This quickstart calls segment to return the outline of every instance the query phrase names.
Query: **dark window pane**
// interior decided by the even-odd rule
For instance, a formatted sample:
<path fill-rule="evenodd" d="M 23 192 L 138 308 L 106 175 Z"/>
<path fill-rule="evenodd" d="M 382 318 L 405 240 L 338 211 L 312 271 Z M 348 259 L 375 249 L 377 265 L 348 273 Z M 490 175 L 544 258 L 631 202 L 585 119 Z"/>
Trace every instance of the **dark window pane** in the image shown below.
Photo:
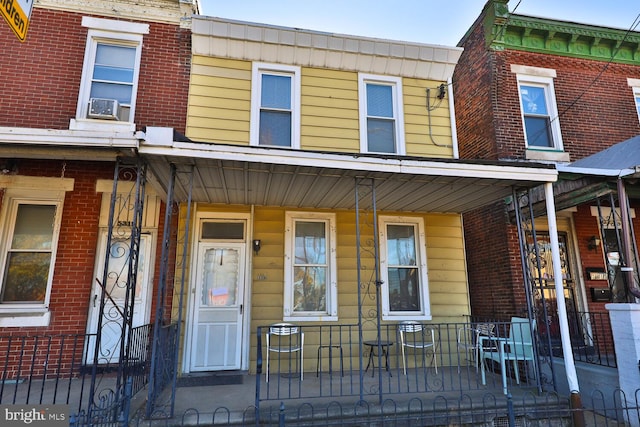
<path fill-rule="evenodd" d="M 550 130 L 550 123 L 548 117 L 525 117 L 525 125 L 527 137 L 527 142 L 529 146 L 544 147 L 554 147 L 554 146 Z"/>
<path fill-rule="evenodd" d="M 25 302 L 43 302 L 45 298 L 50 264 L 51 254 L 47 253 L 20 252 L 18 253 L 8 253 L 5 273 L 3 282 L 2 303 Z"/>
<path fill-rule="evenodd" d="M 389 307 L 390 311 L 398 311 L 402 312 L 411 311 L 421 311 L 421 307 L 420 289 L 418 278 L 418 268 L 388 268 Z"/>
<path fill-rule="evenodd" d="M 271 111 L 260 111 L 259 145 L 269 145 L 287 147 L 291 146 L 291 112 Z"/>
<path fill-rule="evenodd" d="M 201 237 L 204 239 L 235 239 L 240 240 L 244 239 L 244 223 L 238 222 L 204 222 L 202 226 L 202 232 Z"/>
<path fill-rule="evenodd" d="M 393 120 L 375 119 L 369 118 L 367 121 L 367 131 L 368 151 L 380 153 L 395 153 L 395 124 Z"/>

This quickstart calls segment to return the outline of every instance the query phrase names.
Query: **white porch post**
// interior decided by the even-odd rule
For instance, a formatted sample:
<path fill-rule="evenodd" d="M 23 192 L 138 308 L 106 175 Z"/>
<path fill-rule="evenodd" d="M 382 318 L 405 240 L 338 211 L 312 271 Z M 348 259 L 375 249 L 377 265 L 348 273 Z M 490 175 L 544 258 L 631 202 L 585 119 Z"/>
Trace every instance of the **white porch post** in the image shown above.
<path fill-rule="evenodd" d="M 579 398 L 579 388 L 570 339 L 564 292 L 563 285 L 563 281 L 559 251 L 559 243 L 555 211 L 555 206 L 553 192 L 553 184 L 549 182 L 544 184 L 545 188 L 545 195 L 549 233 L 551 243 L 555 285 L 559 323 L 565 368 L 569 388 L 573 399 L 575 393 Z"/>
<path fill-rule="evenodd" d="M 616 353 L 616 358 L 619 380 L 619 386 L 623 393 L 623 398 L 627 401 L 620 403 L 626 404 L 631 408 L 637 406 L 636 391 L 640 382 L 640 329 L 636 326 L 640 324 L 640 304 L 634 303 L 610 303 L 605 306 L 609 313 Z M 631 409 L 624 413 L 629 415 L 628 423 L 631 427 L 640 427 L 640 422 L 637 411 Z"/>

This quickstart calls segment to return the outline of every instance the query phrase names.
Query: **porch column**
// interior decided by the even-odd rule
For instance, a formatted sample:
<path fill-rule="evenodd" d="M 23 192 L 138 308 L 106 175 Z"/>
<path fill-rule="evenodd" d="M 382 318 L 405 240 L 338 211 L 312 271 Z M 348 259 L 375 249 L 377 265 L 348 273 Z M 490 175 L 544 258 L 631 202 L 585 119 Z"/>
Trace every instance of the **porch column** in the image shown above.
<path fill-rule="evenodd" d="M 610 303 L 605 306 L 609 312 L 615 346 L 616 359 L 619 379 L 619 386 L 623 393 L 622 398 L 626 400 L 621 403 L 631 408 L 637 406 L 636 391 L 640 382 L 640 329 L 636 326 L 640 324 L 640 303 Z M 623 412 L 629 416 L 628 422 L 631 427 L 639 427 L 640 423 L 636 410 L 631 410 Z"/>
<path fill-rule="evenodd" d="M 564 293 L 559 246 L 553 191 L 553 183 L 545 183 L 545 196 L 550 240 L 552 249 L 553 271 L 557 302 L 558 316 L 564 360 L 568 384 L 571 393 L 573 408 L 581 407 L 579 387 L 570 338 Z"/>

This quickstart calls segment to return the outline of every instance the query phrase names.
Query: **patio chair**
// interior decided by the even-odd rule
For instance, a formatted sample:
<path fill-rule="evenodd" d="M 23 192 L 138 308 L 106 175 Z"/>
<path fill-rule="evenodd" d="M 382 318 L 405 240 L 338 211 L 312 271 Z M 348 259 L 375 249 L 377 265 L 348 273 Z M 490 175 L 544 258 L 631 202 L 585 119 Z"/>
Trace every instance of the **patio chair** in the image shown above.
<path fill-rule="evenodd" d="M 474 324 L 466 325 L 458 329 L 457 338 L 457 349 L 464 352 L 468 360 L 473 360 L 477 373 L 479 366 L 479 351 L 480 337 L 483 336 L 489 337 L 494 336 L 495 323 L 476 323 Z M 458 373 L 460 373 L 460 364 L 458 364 Z"/>
<path fill-rule="evenodd" d="M 432 357 L 431 362 L 434 366 L 437 375 L 437 360 L 436 356 L 437 350 L 437 343 L 435 339 L 435 333 L 434 329 L 415 321 L 404 321 L 398 324 L 398 330 L 400 337 L 404 375 L 407 375 L 406 364 L 406 360 L 405 347 L 414 349 L 418 351 L 422 351 L 425 362 L 428 351 L 432 353 Z"/>
<path fill-rule="evenodd" d="M 300 352 L 300 380 L 303 381 L 303 356 L 304 334 L 299 326 L 287 323 L 277 323 L 270 326 L 266 334 L 266 382 L 269 382 L 269 361 L 271 352 L 280 353 L 291 353 Z"/>
<path fill-rule="evenodd" d="M 518 361 L 535 361 L 533 347 L 532 332 L 535 328 L 535 322 L 525 318 L 512 317 L 509 329 L 509 333 L 508 337 L 479 337 L 479 350 L 481 366 L 482 380 L 482 384 L 486 386 L 485 369 L 485 360 L 490 360 L 500 362 L 503 386 L 503 393 L 507 395 L 507 388 L 506 367 L 507 361 L 513 361 L 513 368 L 517 384 L 520 384 Z"/>

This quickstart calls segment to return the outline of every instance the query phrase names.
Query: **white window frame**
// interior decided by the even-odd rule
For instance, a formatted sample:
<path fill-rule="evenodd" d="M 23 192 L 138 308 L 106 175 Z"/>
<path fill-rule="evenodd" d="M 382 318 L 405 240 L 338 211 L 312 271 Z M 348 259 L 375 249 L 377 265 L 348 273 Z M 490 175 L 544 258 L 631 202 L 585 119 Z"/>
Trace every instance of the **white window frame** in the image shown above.
<path fill-rule="evenodd" d="M 402 79 L 398 77 L 385 76 L 360 73 L 358 76 L 359 98 L 359 115 L 360 137 L 360 151 L 364 153 L 377 153 L 368 150 L 367 105 L 367 94 L 366 87 L 368 83 L 380 85 L 384 85 L 392 87 L 393 118 L 395 122 L 395 153 L 379 153 L 382 154 L 391 154 L 406 155 L 404 122 Z"/>
<path fill-rule="evenodd" d="M 149 24 L 143 24 L 88 17 L 83 17 L 82 26 L 88 28 L 83 67 L 75 119 L 70 121 L 70 130 L 135 131 L 135 112 L 142 51 L 143 35 L 149 33 Z M 97 47 L 100 43 L 132 47 L 136 49 L 130 109 L 128 121 L 94 119 L 87 117 L 92 81 L 92 77 Z"/>
<path fill-rule="evenodd" d="M 425 232 L 424 219 L 420 217 L 388 216 L 378 216 L 380 255 L 380 276 L 382 283 L 381 290 L 382 312 L 382 319 L 398 321 L 405 320 L 432 320 L 430 301 L 426 253 L 426 237 Z M 420 281 L 419 286 L 421 298 L 421 311 L 392 312 L 390 309 L 389 298 L 389 291 L 387 238 L 387 234 L 386 230 L 388 225 L 413 225 L 416 230 L 415 238 L 416 238 L 417 265 L 419 272 L 418 276 Z"/>
<path fill-rule="evenodd" d="M 1 230 L 0 247 L 0 289 L 3 285 L 5 266 L 7 259 L 7 255 L 10 249 L 19 205 L 55 205 L 55 218 L 51 246 L 51 261 L 48 274 L 47 288 L 43 303 L 0 303 L 0 327 L 43 326 L 48 326 L 50 318 L 49 306 L 54 274 L 65 192 L 61 190 L 29 190 L 22 188 L 9 188 L 5 190 L 0 217 Z"/>
<path fill-rule="evenodd" d="M 284 311 L 283 320 L 288 321 L 338 321 L 337 278 L 337 264 L 336 215 L 332 213 L 300 212 L 285 212 L 285 263 L 284 280 Z M 293 312 L 293 298 L 294 294 L 293 281 L 295 238 L 295 223 L 299 221 L 316 221 L 325 223 L 327 246 L 326 250 L 328 267 L 326 306 L 326 312 Z"/>
<path fill-rule="evenodd" d="M 636 114 L 637 112 L 639 123 L 640 121 L 640 79 L 628 78 L 627 80 L 628 84 L 632 89 L 634 100 L 634 104 L 636 108 Z"/>
<path fill-rule="evenodd" d="M 518 102 L 520 107 L 521 117 L 524 134 L 525 145 L 528 150 L 551 151 L 563 151 L 563 144 L 561 132 L 553 79 L 556 75 L 555 70 L 535 67 L 531 67 L 512 65 L 512 72 L 516 72 Z M 545 147 L 530 145 L 527 139 L 527 135 L 524 110 L 522 103 L 522 97 L 520 92 L 522 86 L 529 86 L 540 87 L 544 89 L 545 99 L 550 124 L 550 128 L 553 147 Z"/>
<path fill-rule="evenodd" d="M 291 77 L 291 147 L 271 145 L 262 145 L 263 147 L 293 149 L 300 149 L 300 121 L 301 97 L 300 93 L 301 89 L 300 67 L 277 64 L 254 62 L 252 66 L 251 114 L 250 135 L 250 145 L 259 147 L 260 127 L 261 94 L 262 92 L 261 77 L 263 74 L 274 75 L 283 75 Z"/>

